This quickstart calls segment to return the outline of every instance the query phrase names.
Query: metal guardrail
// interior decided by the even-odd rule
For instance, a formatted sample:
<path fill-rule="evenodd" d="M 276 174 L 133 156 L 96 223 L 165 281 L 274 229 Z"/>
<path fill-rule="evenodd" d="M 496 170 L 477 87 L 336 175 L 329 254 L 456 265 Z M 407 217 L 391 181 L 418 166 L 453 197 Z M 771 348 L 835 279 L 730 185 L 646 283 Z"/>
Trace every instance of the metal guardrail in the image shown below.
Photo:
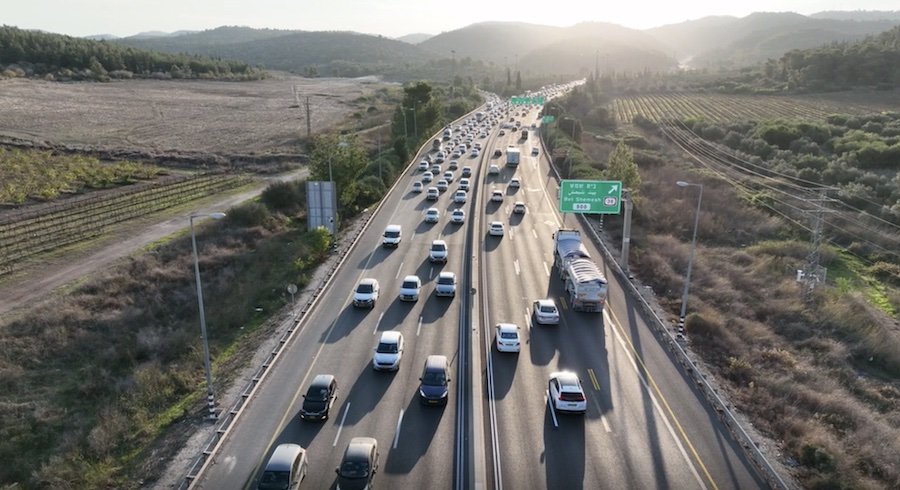
<path fill-rule="evenodd" d="M 578 219 L 587 230 L 591 231 L 590 236 L 595 245 L 602 251 L 606 263 L 614 272 L 620 280 L 620 284 L 628 284 L 626 290 L 631 293 L 632 298 L 640 302 L 644 312 L 643 318 L 648 326 L 653 327 L 658 339 L 680 365 L 686 374 L 694 380 L 696 388 L 704 395 L 706 399 L 736 442 L 740 445 L 748 459 L 772 489 L 787 490 L 791 488 L 781 477 L 737 419 L 726 402 L 709 382 L 700 368 L 689 356 L 680 343 L 640 292 L 603 241 L 593 223 L 582 214 L 577 214 Z M 558 171 L 550 158 L 551 166 L 558 184 L 561 179 Z M 540 146 L 544 147 L 542 137 Z"/>

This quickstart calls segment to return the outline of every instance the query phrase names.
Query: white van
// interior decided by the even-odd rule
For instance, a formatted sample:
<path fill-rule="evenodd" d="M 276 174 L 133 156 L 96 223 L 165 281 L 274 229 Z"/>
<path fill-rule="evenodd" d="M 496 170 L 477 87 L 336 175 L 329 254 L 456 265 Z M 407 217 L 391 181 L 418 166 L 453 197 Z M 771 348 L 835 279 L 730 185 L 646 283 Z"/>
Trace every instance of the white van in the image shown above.
<path fill-rule="evenodd" d="M 383 236 L 383 247 L 396 247 L 400 244 L 402 236 L 402 228 L 400 225 L 390 224 L 385 229 Z"/>

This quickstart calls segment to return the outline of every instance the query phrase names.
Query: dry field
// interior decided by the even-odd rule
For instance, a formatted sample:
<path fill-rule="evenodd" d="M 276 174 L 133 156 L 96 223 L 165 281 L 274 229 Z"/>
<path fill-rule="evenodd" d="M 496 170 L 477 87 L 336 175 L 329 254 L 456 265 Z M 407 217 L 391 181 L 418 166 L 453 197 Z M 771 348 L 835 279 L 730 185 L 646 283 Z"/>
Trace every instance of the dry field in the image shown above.
<path fill-rule="evenodd" d="M 65 83 L 18 79 L 0 80 L 0 140 L 18 139 L 64 145 L 73 149 L 83 147 L 125 149 L 158 153 L 198 152 L 225 155 L 237 154 L 298 153 L 297 140 L 307 134 L 305 99 L 309 96 L 312 133 L 340 125 L 356 112 L 365 112 L 376 92 L 386 85 L 373 79 L 310 79 L 274 72 L 273 78 L 255 82 L 237 82 L 146 80 L 116 81 L 108 83 Z"/>
<path fill-rule="evenodd" d="M 619 124 L 631 123 L 634 117 L 639 114 L 654 122 L 675 118 L 701 118 L 718 122 L 745 119 L 755 120 L 780 118 L 791 119 L 824 120 L 828 115 L 838 113 L 856 115 L 900 110 L 900 98 L 896 93 L 886 91 L 874 92 L 855 91 L 829 94 L 784 96 L 681 93 L 662 93 L 624 96 L 616 98 L 609 106 Z"/>

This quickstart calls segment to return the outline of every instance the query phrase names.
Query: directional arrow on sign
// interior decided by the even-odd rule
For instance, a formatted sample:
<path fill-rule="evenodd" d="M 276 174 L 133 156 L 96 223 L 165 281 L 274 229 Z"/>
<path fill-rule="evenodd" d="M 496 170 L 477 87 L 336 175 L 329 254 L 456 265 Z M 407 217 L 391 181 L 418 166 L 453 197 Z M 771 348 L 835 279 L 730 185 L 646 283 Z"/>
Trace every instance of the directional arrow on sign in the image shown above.
<path fill-rule="evenodd" d="M 616 184 L 612 184 L 614 185 L 611 185 L 608 191 L 608 195 L 609 194 L 617 193 L 618 191 L 619 186 Z"/>

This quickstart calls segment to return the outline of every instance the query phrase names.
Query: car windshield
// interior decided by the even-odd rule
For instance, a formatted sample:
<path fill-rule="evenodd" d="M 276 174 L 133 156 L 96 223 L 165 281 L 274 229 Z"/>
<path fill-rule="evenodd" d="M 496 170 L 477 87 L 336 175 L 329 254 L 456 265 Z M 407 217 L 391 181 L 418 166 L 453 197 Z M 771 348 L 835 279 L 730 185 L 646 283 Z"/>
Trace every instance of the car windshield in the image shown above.
<path fill-rule="evenodd" d="M 454 283 L 454 279 L 451 277 L 439 277 L 438 282 L 438 284 L 452 285 Z"/>
<path fill-rule="evenodd" d="M 555 306 L 549 305 L 545 305 L 541 307 L 541 312 L 546 313 L 554 313 L 557 311 L 556 310 Z"/>
<path fill-rule="evenodd" d="M 384 235 L 386 237 L 391 238 L 395 238 L 399 236 L 400 234 L 400 232 L 394 231 L 386 231 Z"/>
<path fill-rule="evenodd" d="M 325 387 L 319 387 L 313 386 L 307 391 L 306 399 L 310 401 L 326 401 L 328 396 L 328 389 Z"/>
<path fill-rule="evenodd" d="M 354 479 L 355 478 L 363 478 L 367 477 L 369 471 L 368 464 L 363 461 L 344 461 L 341 466 L 340 473 L 342 477 Z"/>
<path fill-rule="evenodd" d="M 433 244 L 431 250 L 434 251 L 444 251 L 446 248 L 446 246 L 442 244 Z"/>
<path fill-rule="evenodd" d="M 272 489 L 285 489 L 289 488 L 290 482 L 290 473 L 285 471 L 265 471 L 262 475 L 259 482 L 259 487 L 267 490 Z"/>
<path fill-rule="evenodd" d="M 399 349 L 398 348 L 398 344 L 389 342 L 380 342 L 377 348 L 377 353 L 398 353 Z"/>
<path fill-rule="evenodd" d="M 417 284 L 413 281 L 404 281 L 402 285 L 403 289 L 413 289 L 417 288 Z"/>
<path fill-rule="evenodd" d="M 435 371 L 428 371 L 430 372 L 425 372 L 422 378 L 422 384 L 426 385 L 439 386 L 446 384 L 446 377 L 443 372 Z"/>
<path fill-rule="evenodd" d="M 357 293 L 371 293 L 375 290 L 373 284 L 364 283 L 359 285 L 357 289 Z"/>

